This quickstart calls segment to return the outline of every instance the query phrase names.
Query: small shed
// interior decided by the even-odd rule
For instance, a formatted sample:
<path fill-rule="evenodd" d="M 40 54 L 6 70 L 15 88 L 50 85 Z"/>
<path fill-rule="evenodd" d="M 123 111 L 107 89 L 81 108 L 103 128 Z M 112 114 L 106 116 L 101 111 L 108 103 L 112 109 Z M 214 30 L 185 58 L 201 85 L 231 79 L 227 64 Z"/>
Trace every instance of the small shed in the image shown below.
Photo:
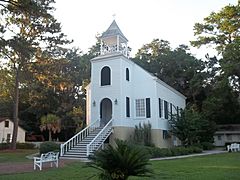
<path fill-rule="evenodd" d="M 12 120 L 9 118 L 4 117 L 0 117 L 0 143 L 2 143 L 11 142 L 12 140 L 13 128 L 14 124 Z M 18 125 L 18 129 L 17 142 L 22 143 L 26 142 L 25 141 L 25 137 L 26 131 L 22 128 L 19 126 Z"/>
<path fill-rule="evenodd" d="M 227 144 L 236 143 L 234 142 L 239 143 L 240 141 L 240 124 L 226 124 L 224 125 L 218 125 L 217 130 L 214 135 L 214 145 L 217 146 L 225 146 Z"/>

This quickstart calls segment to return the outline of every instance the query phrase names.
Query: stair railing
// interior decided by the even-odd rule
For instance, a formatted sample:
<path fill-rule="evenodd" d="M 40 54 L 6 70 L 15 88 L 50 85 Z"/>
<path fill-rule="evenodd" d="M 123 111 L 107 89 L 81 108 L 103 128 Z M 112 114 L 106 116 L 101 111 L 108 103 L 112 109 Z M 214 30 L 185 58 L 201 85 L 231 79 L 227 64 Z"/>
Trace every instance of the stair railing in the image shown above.
<path fill-rule="evenodd" d="M 104 142 L 108 137 L 111 133 L 112 131 L 112 120 L 113 122 L 112 118 L 103 128 L 96 136 L 87 146 L 87 156 L 89 156 L 92 152 L 96 150 L 103 145 Z"/>
<path fill-rule="evenodd" d="M 92 123 L 81 131 L 75 135 L 67 141 L 65 143 L 61 144 L 60 151 L 61 151 L 60 154 L 62 156 L 78 143 L 84 139 L 84 138 L 88 136 L 90 132 L 94 131 L 96 128 L 100 127 L 100 120 L 96 120 L 96 121 Z"/>

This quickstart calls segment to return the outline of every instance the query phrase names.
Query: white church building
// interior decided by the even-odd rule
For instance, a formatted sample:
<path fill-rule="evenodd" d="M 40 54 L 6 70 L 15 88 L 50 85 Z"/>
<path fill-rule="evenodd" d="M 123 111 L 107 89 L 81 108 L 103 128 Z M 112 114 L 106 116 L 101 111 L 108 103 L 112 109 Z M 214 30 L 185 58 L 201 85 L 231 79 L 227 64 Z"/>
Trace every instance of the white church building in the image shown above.
<path fill-rule="evenodd" d="M 186 97 L 176 90 L 148 72 L 138 65 L 129 59 L 129 49 L 127 44 L 128 40 L 121 31 L 114 20 L 108 29 L 101 35 L 101 48 L 99 56 L 91 59 L 91 83 L 86 87 L 87 93 L 87 107 L 86 111 L 87 115 L 87 123 L 88 127 L 83 130 L 90 134 L 90 131 L 95 131 L 93 139 L 87 143 L 86 148 L 87 155 L 91 154 L 94 150 L 100 148 L 93 142 L 100 138 L 102 142 L 109 137 L 111 143 L 116 138 L 124 140 L 130 140 L 134 135 L 135 126 L 144 123 L 150 123 L 152 128 L 152 143 L 161 148 L 170 147 L 177 144 L 176 138 L 168 135 L 169 125 L 168 121 L 171 115 L 178 113 L 180 109 L 184 109 L 186 104 Z M 67 145 L 74 141 L 74 137 L 62 145 L 62 156 L 75 153 L 70 150 L 78 146 L 77 143 L 74 145 Z M 87 138 L 85 137 L 81 138 L 79 134 L 74 136 L 82 141 Z M 99 130 L 90 130 L 91 127 Z M 85 149 L 82 145 L 81 148 Z"/>

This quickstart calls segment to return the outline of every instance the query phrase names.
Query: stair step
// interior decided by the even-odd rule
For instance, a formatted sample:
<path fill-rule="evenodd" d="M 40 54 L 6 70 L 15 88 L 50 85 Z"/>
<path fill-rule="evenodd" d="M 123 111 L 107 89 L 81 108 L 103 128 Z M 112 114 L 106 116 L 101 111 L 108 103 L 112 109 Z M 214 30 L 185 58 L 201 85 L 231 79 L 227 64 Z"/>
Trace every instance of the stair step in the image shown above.
<path fill-rule="evenodd" d="M 90 161 L 87 157 L 83 157 L 71 156 L 65 156 L 67 157 L 63 156 L 59 158 L 62 159 L 67 159 L 72 160 L 70 159 L 75 160 L 79 160 L 83 162 L 90 162 Z"/>
<path fill-rule="evenodd" d="M 86 157 L 87 151 L 87 146 L 99 133 L 102 129 L 104 127 L 100 127 L 91 132 L 83 139 L 66 152 L 64 154 L 62 157 L 62 158 L 73 159 L 79 159 L 83 158 L 87 159 L 87 155 Z M 92 153 L 98 149 L 99 149 L 101 145 L 104 141 L 110 134 L 112 130 L 113 129 L 109 129 L 106 131 L 106 135 L 102 137 L 102 139 L 95 145 L 97 146 L 94 151 L 89 152 Z"/>
<path fill-rule="evenodd" d="M 65 155 L 60 158 L 67 159 L 81 159 L 88 160 L 88 157 L 86 155 L 84 156 L 68 155 Z"/>

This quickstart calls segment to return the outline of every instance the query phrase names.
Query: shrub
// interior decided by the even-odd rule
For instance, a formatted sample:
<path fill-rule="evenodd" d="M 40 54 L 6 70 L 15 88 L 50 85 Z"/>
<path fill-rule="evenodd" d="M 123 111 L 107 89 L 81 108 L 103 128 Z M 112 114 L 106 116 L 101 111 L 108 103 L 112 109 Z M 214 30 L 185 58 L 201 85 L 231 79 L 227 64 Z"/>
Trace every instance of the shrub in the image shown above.
<path fill-rule="evenodd" d="M 212 143 L 208 142 L 202 142 L 201 144 L 203 148 L 203 150 L 211 150 L 215 147 L 214 146 Z"/>
<path fill-rule="evenodd" d="M 151 125 L 148 121 L 147 125 L 146 123 L 143 123 L 143 126 L 140 122 L 138 126 L 135 126 L 134 135 L 134 142 L 137 144 L 148 146 L 153 146 L 152 142 L 151 141 Z"/>
<path fill-rule="evenodd" d="M 43 142 L 40 146 L 40 154 L 46 153 L 51 151 L 58 152 L 60 149 L 60 145 L 50 141 L 46 142 Z"/>
<path fill-rule="evenodd" d="M 189 148 L 181 147 L 175 147 L 170 149 L 172 153 L 172 156 L 186 155 L 191 153 L 189 150 Z"/>
<path fill-rule="evenodd" d="M 35 145 L 31 143 L 17 143 L 16 145 L 17 149 L 34 149 L 35 147 Z"/>
<path fill-rule="evenodd" d="M 192 146 L 188 148 L 191 149 L 192 149 L 192 153 L 201 153 L 202 152 L 202 148 L 200 148 L 196 146 Z"/>
<path fill-rule="evenodd" d="M 172 153 L 170 149 L 166 148 L 149 147 L 147 149 L 149 152 L 152 158 L 165 157 L 172 156 Z"/>
<path fill-rule="evenodd" d="M 161 148 L 159 152 L 160 154 L 159 153 L 160 157 L 165 157 L 172 156 L 172 151 L 170 149 L 166 148 L 162 148 L 162 150 Z"/>
<path fill-rule="evenodd" d="M 11 144 L 9 143 L 0 143 L 0 150 L 9 149 Z"/>
<path fill-rule="evenodd" d="M 174 156 L 185 155 L 195 153 L 201 153 L 202 151 L 202 149 L 198 147 L 192 146 L 190 147 L 181 147 L 165 148 L 149 147 L 147 147 L 148 152 L 151 154 L 151 158 L 155 158 L 164 157 Z"/>
<path fill-rule="evenodd" d="M 89 166 L 101 171 L 98 175 L 99 179 L 124 180 L 128 179 L 129 176 L 139 176 L 137 177 L 149 176 L 152 174 L 152 170 L 149 167 L 150 163 L 149 162 L 149 154 L 143 149 L 125 142 L 127 141 L 116 140 L 116 147 L 114 147 L 110 145 L 105 149 L 95 152 L 94 155 L 88 158 L 92 161 L 88 163 Z"/>
<path fill-rule="evenodd" d="M 35 145 L 31 143 L 17 143 L 16 146 L 17 149 L 34 149 L 35 147 Z M 11 143 L 0 143 L 0 150 L 9 149 L 11 148 Z"/>

